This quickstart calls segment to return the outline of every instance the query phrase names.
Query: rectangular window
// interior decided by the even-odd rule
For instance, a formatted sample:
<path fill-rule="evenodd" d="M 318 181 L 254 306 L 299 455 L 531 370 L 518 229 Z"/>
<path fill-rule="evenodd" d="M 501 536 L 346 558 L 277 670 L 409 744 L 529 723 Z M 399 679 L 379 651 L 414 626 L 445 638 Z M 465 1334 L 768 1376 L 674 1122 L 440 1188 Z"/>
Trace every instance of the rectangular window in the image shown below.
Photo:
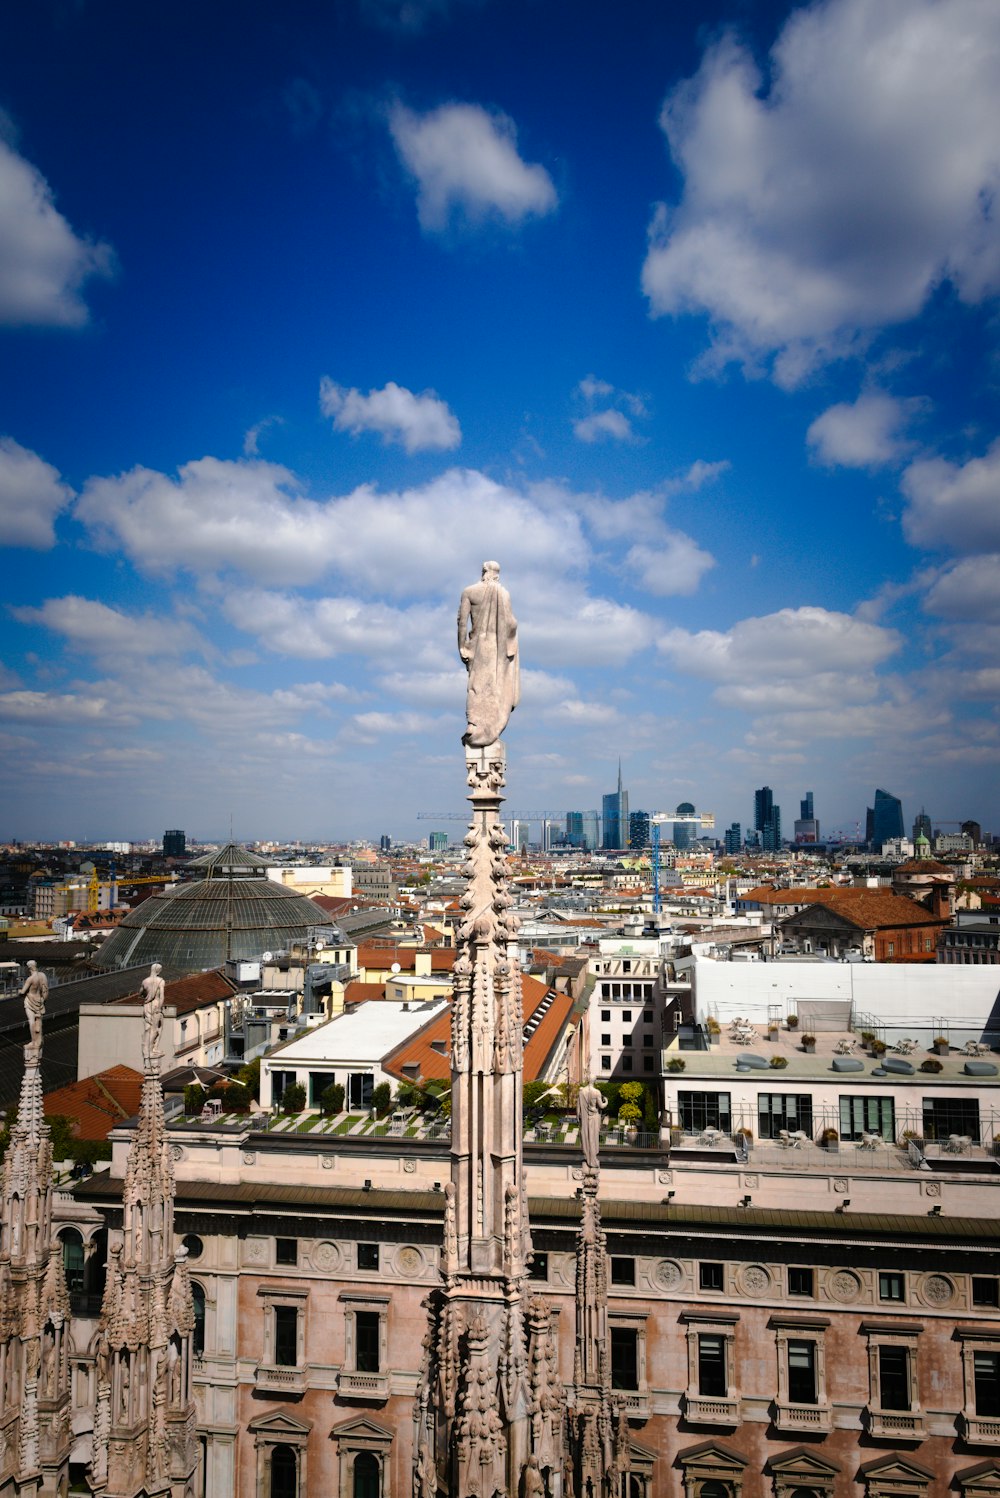
<path fill-rule="evenodd" d="M 895 955 L 895 950 L 894 943 L 890 940 L 887 944 L 887 956 L 891 958 Z"/>
<path fill-rule="evenodd" d="M 758 1132 L 760 1138 L 777 1139 L 781 1130 L 792 1132 L 803 1131 L 811 1136 L 813 1131 L 812 1097 L 808 1095 L 761 1093 L 758 1097 Z"/>
<path fill-rule="evenodd" d="M 1000 1354 L 993 1351 L 973 1351 L 973 1367 L 975 1406 L 977 1417 L 993 1417 L 1000 1416 Z"/>
<path fill-rule="evenodd" d="M 529 1278 L 538 1281 L 548 1281 L 548 1253 L 535 1251 L 528 1269 Z"/>
<path fill-rule="evenodd" d="M 630 1024 L 632 1021 L 632 1014 L 631 1010 L 622 1010 L 622 1020 L 623 1024 Z"/>
<path fill-rule="evenodd" d="M 654 1058 L 650 1055 L 643 1055 L 643 1071 L 652 1073 L 655 1068 Z"/>
<path fill-rule="evenodd" d="M 643 1021 L 647 1023 L 651 1023 L 653 1019 L 653 1011 L 651 1008 L 643 1010 Z"/>
<path fill-rule="evenodd" d="M 612 1043 L 611 1035 L 609 1031 L 608 1033 L 601 1033 L 601 1046 L 610 1047 Z"/>
<path fill-rule="evenodd" d="M 601 1070 L 611 1071 L 611 1059 L 610 1055 L 601 1055 Z"/>
<path fill-rule="evenodd" d="M 277 1265 L 286 1266 L 295 1266 L 298 1262 L 298 1244 L 296 1239 L 278 1238 L 275 1241 L 275 1261 Z"/>
<path fill-rule="evenodd" d="M 635 1286 L 635 1261 L 633 1257 L 617 1256 L 611 1256 L 611 1283 L 617 1285 Z"/>
<path fill-rule="evenodd" d="M 637 1334 L 634 1329 L 612 1326 L 611 1331 L 611 1388 L 630 1390 L 636 1390 L 638 1386 L 638 1357 Z"/>
<path fill-rule="evenodd" d="M 272 1307 L 274 1322 L 274 1361 L 276 1366 L 293 1367 L 297 1365 L 297 1330 L 298 1312 L 297 1307 L 277 1304 Z"/>
<path fill-rule="evenodd" d="M 654 1044 L 654 1038 L 651 1033 L 642 1037 L 642 1044 L 644 1049 L 651 1049 Z"/>
<path fill-rule="evenodd" d="M 728 1393 L 724 1337 L 717 1335 L 699 1335 L 698 1340 L 698 1391 L 701 1396 L 720 1398 L 725 1398 Z"/>
<path fill-rule="evenodd" d="M 631 1055 L 623 1055 L 621 1059 L 621 1064 L 623 1072 L 633 1072 L 633 1059 Z"/>
<path fill-rule="evenodd" d="M 929 1140 L 947 1140 L 950 1135 L 968 1136 L 977 1144 L 980 1139 L 979 1103 L 977 1098 L 923 1098 L 923 1129 L 925 1138 Z"/>
<path fill-rule="evenodd" d="M 359 1270 L 377 1271 L 379 1267 L 379 1245 L 371 1243 L 358 1243 L 357 1248 L 357 1264 Z"/>
<path fill-rule="evenodd" d="M 905 1275 L 901 1272 L 891 1272 L 881 1271 L 878 1276 L 879 1286 L 879 1299 L 885 1301 L 902 1302 L 905 1298 Z"/>
<path fill-rule="evenodd" d="M 601 1009 L 601 1023 L 609 1023 L 611 1019 L 611 1013 L 610 1009 Z"/>
<path fill-rule="evenodd" d="M 682 1128 L 688 1132 L 700 1132 L 709 1126 L 729 1133 L 731 1128 L 731 1095 L 727 1092 L 704 1092 L 678 1091 L 678 1109 Z"/>
<path fill-rule="evenodd" d="M 713 1262 L 707 1261 L 699 1264 L 699 1289 L 706 1291 L 716 1291 L 721 1292 L 724 1288 L 724 1266 L 722 1262 Z"/>
<path fill-rule="evenodd" d="M 813 1298 L 815 1293 L 814 1288 L 814 1272 L 812 1267 L 800 1266 L 788 1266 L 787 1275 L 788 1295 Z"/>
<path fill-rule="evenodd" d="M 994 1308 L 1000 1307 L 1000 1281 L 995 1277 L 988 1277 L 972 1276 L 972 1304 L 977 1307 Z"/>
<path fill-rule="evenodd" d="M 375 1373 L 380 1371 L 380 1317 L 378 1312 L 364 1311 L 357 1311 L 355 1315 L 356 1345 L 356 1368 L 357 1372 Z"/>
<path fill-rule="evenodd" d="M 816 1373 L 816 1343 L 810 1340 L 788 1340 L 788 1378 L 789 1402 L 795 1404 L 817 1404 Z"/>
<path fill-rule="evenodd" d="M 878 1353 L 879 1369 L 879 1398 L 881 1408 L 887 1410 L 909 1411 L 911 1407 L 910 1386 L 909 1348 L 894 1346 L 881 1346 Z"/>
<path fill-rule="evenodd" d="M 895 1140 L 894 1103 L 892 1097 L 876 1096 L 840 1096 L 840 1135 L 843 1140 L 860 1141 L 864 1133 L 878 1134 L 887 1142 Z"/>

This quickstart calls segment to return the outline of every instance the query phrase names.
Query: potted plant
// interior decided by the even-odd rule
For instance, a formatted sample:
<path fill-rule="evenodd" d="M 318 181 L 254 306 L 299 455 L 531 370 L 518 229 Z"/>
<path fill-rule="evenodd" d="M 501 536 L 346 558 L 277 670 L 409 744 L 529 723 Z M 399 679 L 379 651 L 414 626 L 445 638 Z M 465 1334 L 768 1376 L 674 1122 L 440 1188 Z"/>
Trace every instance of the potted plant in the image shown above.
<path fill-rule="evenodd" d="M 802 1050 L 810 1055 L 815 1052 L 816 1042 L 815 1034 L 807 1033 L 802 1033 L 801 1040 Z"/>
<path fill-rule="evenodd" d="M 864 1030 L 859 1033 L 863 1044 L 870 1045 L 874 1042 L 876 1038 L 875 1033 L 868 1030 Z"/>
<path fill-rule="evenodd" d="M 950 1043 L 947 1037 L 943 1036 L 936 1036 L 933 1040 L 932 1044 L 934 1052 L 936 1056 L 947 1056 L 950 1051 Z"/>
<path fill-rule="evenodd" d="M 831 1152 L 836 1152 L 839 1147 L 839 1134 L 837 1130 L 831 1127 L 827 1127 L 820 1133 L 819 1143 L 821 1147 Z"/>
<path fill-rule="evenodd" d="M 782 1069 L 788 1066 L 788 1057 L 779 1054 L 771 1057 L 769 1063 L 770 1069 Z"/>
<path fill-rule="evenodd" d="M 718 1044 L 721 1028 L 718 1020 L 713 1017 L 709 1017 L 706 1023 L 706 1027 L 708 1034 L 710 1044 Z"/>
<path fill-rule="evenodd" d="M 993 1136 L 993 1152 L 995 1156 L 1000 1157 L 1000 1133 L 998 1133 Z"/>
<path fill-rule="evenodd" d="M 796 1030 L 799 1022 L 797 1014 L 789 1014 L 786 1018 L 786 1025 L 789 1030 Z"/>
<path fill-rule="evenodd" d="M 920 1064 L 920 1070 L 925 1073 L 940 1073 L 943 1068 L 942 1063 L 939 1059 L 933 1058 L 927 1058 Z"/>
<path fill-rule="evenodd" d="M 638 1124 L 641 1118 L 641 1111 L 635 1103 L 627 1102 L 621 1105 L 618 1116 L 619 1126 L 624 1129 L 627 1140 L 634 1141 L 638 1132 Z"/>
<path fill-rule="evenodd" d="M 779 1040 L 780 1028 L 777 1022 L 768 1022 L 767 1033 L 767 1037 L 770 1042 L 776 1043 Z"/>
<path fill-rule="evenodd" d="M 666 1069 L 671 1072 L 681 1072 L 685 1070 L 686 1066 L 686 1061 L 683 1057 L 677 1056 L 673 1056 L 666 1062 Z"/>
<path fill-rule="evenodd" d="M 883 1056 L 887 1049 L 886 1043 L 880 1039 L 875 1038 L 870 1043 L 869 1049 L 872 1056 L 877 1058 Z"/>
<path fill-rule="evenodd" d="M 753 1142 L 753 1130 L 748 1126 L 742 1126 L 736 1130 L 736 1134 L 744 1137 L 748 1146 L 751 1146 Z"/>
<path fill-rule="evenodd" d="M 920 1134 L 915 1129 L 906 1129 L 900 1134 L 898 1143 L 902 1149 L 906 1149 L 911 1143 L 922 1150 L 924 1142 Z"/>

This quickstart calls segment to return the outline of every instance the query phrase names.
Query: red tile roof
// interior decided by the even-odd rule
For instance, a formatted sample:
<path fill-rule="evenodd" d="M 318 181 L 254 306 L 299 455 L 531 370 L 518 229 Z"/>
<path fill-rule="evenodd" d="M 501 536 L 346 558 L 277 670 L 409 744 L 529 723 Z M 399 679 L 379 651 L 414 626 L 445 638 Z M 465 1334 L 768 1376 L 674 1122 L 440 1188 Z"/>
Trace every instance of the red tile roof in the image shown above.
<path fill-rule="evenodd" d="M 75 1135 L 81 1140 L 104 1141 L 111 1129 L 138 1112 L 143 1080 L 141 1073 L 122 1065 L 77 1082 L 71 1083 L 44 1096 L 43 1104 L 46 1117 L 64 1116 L 76 1121 Z"/>
<path fill-rule="evenodd" d="M 228 978 L 222 968 L 210 970 L 167 982 L 164 997 L 165 1007 L 175 1007 L 177 1015 L 185 1014 L 230 997 L 238 991 L 238 985 Z M 133 993 L 110 1002 L 127 1005 L 132 1005 L 141 1000 L 141 989 L 136 989 Z"/>

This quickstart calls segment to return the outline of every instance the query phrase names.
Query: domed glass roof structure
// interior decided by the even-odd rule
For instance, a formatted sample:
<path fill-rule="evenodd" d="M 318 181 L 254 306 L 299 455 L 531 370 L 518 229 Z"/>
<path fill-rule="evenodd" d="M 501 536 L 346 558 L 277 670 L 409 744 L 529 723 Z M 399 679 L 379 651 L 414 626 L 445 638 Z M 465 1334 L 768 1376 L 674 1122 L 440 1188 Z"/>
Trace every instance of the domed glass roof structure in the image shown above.
<path fill-rule="evenodd" d="M 102 968 L 116 968 L 159 961 L 168 972 L 190 972 L 221 966 L 228 958 L 258 961 L 265 951 L 277 951 L 305 938 L 309 928 L 330 926 L 329 914 L 307 897 L 266 878 L 266 865 L 233 843 L 188 865 L 204 871 L 206 877 L 150 895 L 124 918 L 118 928 L 95 955 L 95 964 Z"/>

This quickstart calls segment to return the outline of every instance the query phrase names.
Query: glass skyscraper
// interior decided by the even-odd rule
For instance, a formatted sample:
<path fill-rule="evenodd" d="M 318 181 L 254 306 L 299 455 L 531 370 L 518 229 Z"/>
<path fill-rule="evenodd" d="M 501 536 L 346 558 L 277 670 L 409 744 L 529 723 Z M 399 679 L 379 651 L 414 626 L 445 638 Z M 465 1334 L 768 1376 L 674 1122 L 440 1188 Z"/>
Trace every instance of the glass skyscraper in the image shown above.
<path fill-rule="evenodd" d="M 885 843 L 892 839 L 902 838 L 904 834 L 902 807 L 900 799 L 881 789 L 876 789 L 874 804 L 872 811 L 872 829 L 871 842 L 874 849 L 880 851 Z"/>
<path fill-rule="evenodd" d="M 606 850 L 619 850 L 628 846 L 629 821 L 628 793 L 622 789 L 621 761 L 619 761 L 617 792 L 602 796 L 603 833 L 602 848 Z"/>
<path fill-rule="evenodd" d="M 762 851 L 777 851 L 781 846 L 781 820 L 780 807 L 774 803 L 772 790 L 767 785 L 755 791 L 755 805 L 754 826 L 759 835 Z"/>

